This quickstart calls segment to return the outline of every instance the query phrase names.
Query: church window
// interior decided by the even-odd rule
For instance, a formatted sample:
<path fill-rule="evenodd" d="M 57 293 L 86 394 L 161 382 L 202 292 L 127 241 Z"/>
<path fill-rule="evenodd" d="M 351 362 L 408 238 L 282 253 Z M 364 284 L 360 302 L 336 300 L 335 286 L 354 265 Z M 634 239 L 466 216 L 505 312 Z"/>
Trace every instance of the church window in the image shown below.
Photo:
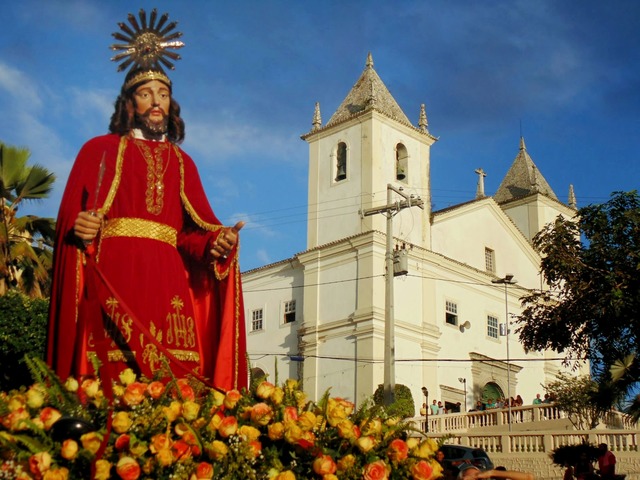
<path fill-rule="evenodd" d="M 256 309 L 252 311 L 252 320 L 251 331 L 259 331 L 263 330 L 263 310 L 261 307 L 260 309 Z"/>
<path fill-rule="evenodd" d="M 457 303 L 450 301 L 446 301 L 445 320 L 447 324 L 454 325 L 458 325 L 458 320 Z"/>
<path fill-rule="evenodd" d="M 335 181 L 338 182 L 346 179 L 347 175 L 347 146 L 345 142 L 340 142 L 337 147 L 336 156 L 336 170 Z"/>
<path fill-rule="evenodd" d="M 495 273 L 495 252 L 493 249 L 487 248 L 485 246 L 485 268 L 487 272 Z"/>
<path fill-rule="evenodd" d="M 488 315 L 487 318 L 487 334 L 489 337 L 497 339 L 498 337 L 498 318 L 492 315 Z"/>
<path fill-rule="evenodd" d="M 295 322 L 296 316 L 296 300 L 292 300 L 284 303 L 284 323 L 286 324 L 290 323 Z"/>
<path fill-rule="evenodd" d="M 408 153 L 406 147 L 402 143 L 398 143 L 395 150 L 396 156 L 395 168 L 396 180 L 406 182 L 408 175 Z"/>

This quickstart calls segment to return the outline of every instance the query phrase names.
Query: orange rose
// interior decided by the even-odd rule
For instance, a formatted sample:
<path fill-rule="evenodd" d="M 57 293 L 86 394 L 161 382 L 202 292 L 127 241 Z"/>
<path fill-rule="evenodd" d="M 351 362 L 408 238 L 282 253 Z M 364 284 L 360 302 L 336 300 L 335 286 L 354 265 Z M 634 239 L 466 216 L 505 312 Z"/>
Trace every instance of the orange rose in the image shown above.
<path fill-rule="evenodd" d="M 95 475 L 93 480 L 109 480 L 111 477 L 111 467 L 112 467 L 111 463 L 104 459 L 96 460 L 95 467 Z"/>
<path fill-rule="evenodd" d="M 297 421 L 298 419 L 298 412 L 296 408 L 294 407 L 285 407 L 283 414 L 283 420 L 284 422 L 293 421 Z"/>
<path fill-rule="evenodd" d="M 343 456 L 338 460 L 337 465 L 337 472 L 345 472 L 354 466 L 356 462 L 356 457 L 352 454 L 348 454 Z"/>
<path fill-rule="evenodd" d="M 39 418 L 43 422 L 45 430 L 49 430 L 56 421 L 62 417 L 62 414 L 57 410 L 51 407 L 46 407 L 41 410 Z"/>
<path fill-rule="evenodd" d="M 228 409 L 233 409 L 236 405 L 239 400 L 240 400 L 241 396 L 240 392 L 237 390 L 229 390 L 226 394 L 223 402 L 224 406 Z"/>
<path fill-rule="evenodd" d="M 51 464 L 51 456 L 47 451 L 34 454 L 29 458 L 29 468 L 31 473 L 32 473 L 37 477 L 42 477 L 46 471 L 50 470 Z"/>
<path fill-rule="evenodd" d="M 218 428 L 218 432 L 223 438 L 227 438 L 236 433 L 238 429 L 238 425 L 237 421 L 235 417 L 230 416 L 222 419 L 220 426 Z"/>
<path fill-rule="evenodd" d="M 366 453 L 373 449 L 376 444 L 375 438 L 371 436 L 363 436 L 358 438 L 355 443 L 358 448 L 362 453 Z"/>
<path fill-rule="evenodd" d="M 412 466 L 411 471 L 413 480 L 429 480 L 433 478 L 439 478 L 442 472 L 441 464 L 437 464 L 437 470 L 431 463 L 424 460 L 420 460 Z"/>
<path fill-rule="evenodd" d="M 303 448 L 305 449 L 309 449 L 313 447 L 315 443 L 315 435 L 313 432 L 307 431 L 301 431 L 300 439 L 298 440 L 297 444 Z"/>
<path fill-rule="evenodd" d="M 88 432 L 90 433 L 83 434 L 80 438 L 81 443 L 84 449 L 90 451 L 93 455 L 98 451 L 101 445 L 102 441 L 102 436 L 96 432 Z"/>
<path fill-rule="evenodd" d="M 171 447 L 171 450 L 175 459 L 179 461 L 179 460 L 183 460 L 191 457 L 191 448 L 189 444 L 182 439 L 181 439 L 174 442 Z"/>
<path fill-rule="evenodd" d="M 226 444 L 219 440 L 215 440 L 205 447 L 208 455 L 214 460 L 220 460 L 226 456 L 228 452 L 228 448 Z"/>
<path fill-rule="evenodd" d="M 380 460 L 367 464 L 364 468 L 362 480 L 387 480 L 390 473 L 390 469 L 383 460 Z"/>
<path fill-rule="evenodd" d="M 407 458 L 408 454 L 409 448 L 407 444 L 404 440 L 398 438 L 391 441 L 387 450 L 387 455 L 391 461 L 397 462 L 401 462 Z"/>
<path fill-rule="evenodd" d="M 314 461 L 312 466 L 315 473 L 319 475 L 324 475 L 333 474 L 337 471 L 337 466 L 335 462 L 331 456 L 327 455 L 319 455 Z"/>
<path fill-rule="evenodd" d="M 181 399 L 184 401 L 195 401 L 195 393 L 193 389 L 189 384 L 187 379 L 178 379 L 177 384 L 180 394 Z"/>
<path fill-rule="evenodd" d="M 171 439 L 168 435 L 163 433 L 164 434 L 158 434 L 154 435 L 151 439 L 151 444 L 149 448 L 153 454 L 158 452 L 163 449 L 170 448 L 172 443 Z"/>
<path fill-rule="evenodd" d="M 265 403 L 258 403 L 253 405 L 250 412 L 250 417 L 252 422 L 256 424 L 261 426 L 265 426 L 269 424 L 273 417 L 273 411 L 271 407 Z"/>
<path fill-rule="evenodd" d="M 272 383 L 265 381 L 263 381 L 257 386 L 256 391 L 256 395 L 260 398 L 264 400 L 269 399 L 276 387 Z"/>
<path fill-rule="evenodd" d="M 131 439 L 129 435 L 127 434 L 122 434 L 117 437 L 115 441 L 114 446 L 117 451 L 126 451 L 129 447 Z"/>
<path fill-rule="evenodd" d="M 125 392 L 122 398 L 125 404 L 129 406 L 139 405 L 144 399 L 147 388 L 146 384 L 139 382 L 133 382 L 126 387 Z"/>
<path fill-rule="evenodd" d="M 151 398 L 156 399 L 160 398 L 163 394 L 165 390 L 165 386 L 162 382 L 158 381 L 152 381 L 147 387 L 147 392 Z"/>
<path fill-rule="evenodd" d="M 132 425 L 133 421 L 130 417 L 128 412 L 122 411 L 118 411 L 114 417 L 112 422 L 112 426 L 113 430 L 117 433 L 123 433 L 127 432 Z"/>
<path fill-rule="evenodd" d="M 196 469 L 196 475 L 198 480 L 212 479 L 214 472 L 213 466 L 209 463 L 205 462 L 200 462 Z"/>
<path fill-rule="evenodd" d="M 261 442 L 260 442 L 256 440 L 248 442 L 250 452 L 249 455 L 252 455 L 253 458 L 257 458 L 260 454 L 262 450 L 262 446 Z"/>
<path fill-rule="evenodd" d="M 69 470 L 63 466 L 59 468 L 47 470 L 42 478 L 44 480 L 67 480 L 69 477 Z"/>
<path fill-rule="evenodd" d="M 135 480 L 139 478 L 141 474 L 141 470 L 140 466 L 136 460 L 132 458 L 127 456 L 128 457 L 122 457 L 118 462 L 116 466 L 116 471 L 119 477 L 123 480 Z"/>
<path fill-rule="evenodd" d="M 76 456 L 79 450 L 79 445 L 74 439 L 68 439 L 63 441 L 61 448 L 61 456 L 67 460 L 73 460 Z"/>
<path fill-rule="evenodd" d="M 281 422 L 278 422 L 268 425 L 268 435 L 269 439 L 274 440 L 279 440 L 283 438 L 284 434 L 284 424 Z"/>

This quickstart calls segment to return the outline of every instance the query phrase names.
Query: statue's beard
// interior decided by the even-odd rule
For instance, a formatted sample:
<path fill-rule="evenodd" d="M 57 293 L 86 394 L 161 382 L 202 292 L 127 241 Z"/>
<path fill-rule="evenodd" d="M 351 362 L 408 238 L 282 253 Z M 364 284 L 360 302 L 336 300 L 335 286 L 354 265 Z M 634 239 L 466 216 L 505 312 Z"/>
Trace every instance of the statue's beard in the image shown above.
<path fill-rule="evenodd" d="M 163 114 L 162 120 L 157 122 L 150 120 L 150 114 L 152 109 L 149 109 L 141 114 L 136 112 L 134 118 L 134 128 L 139 128 L 146 139 L 160 140 L 167 132 L 169 120 L 167 116 Z"/>

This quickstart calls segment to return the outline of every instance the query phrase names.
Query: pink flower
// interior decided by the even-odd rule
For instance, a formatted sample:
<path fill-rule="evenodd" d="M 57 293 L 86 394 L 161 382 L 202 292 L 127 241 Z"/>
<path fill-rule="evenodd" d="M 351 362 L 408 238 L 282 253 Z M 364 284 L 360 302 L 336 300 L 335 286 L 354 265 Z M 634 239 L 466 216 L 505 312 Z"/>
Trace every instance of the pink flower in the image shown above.
<path fill-rule="evenodd" d="M 389 466 L 382 460 L 380 460 L 367 464 L 364 468 L 362 480 L 386 480 L 389 478 L 390 470 Z"/>
<path fill-rule="evenodd" d="M 119 477 L 123 480 L 137 480 L 141 474 L 141 470 L 140 466 L 136 460 L 131 457 L 126 456 L 121 458 L 118 462 L 116 466 L 116 471 Z"/>

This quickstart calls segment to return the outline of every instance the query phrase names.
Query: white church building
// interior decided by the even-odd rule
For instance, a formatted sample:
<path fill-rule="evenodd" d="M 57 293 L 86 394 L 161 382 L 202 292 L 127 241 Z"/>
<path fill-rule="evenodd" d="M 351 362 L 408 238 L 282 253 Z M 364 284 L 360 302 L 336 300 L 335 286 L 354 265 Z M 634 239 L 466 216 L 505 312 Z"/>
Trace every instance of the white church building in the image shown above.
<path fill-rule="evenodd" d="M 560 202 L 527 152 L 523 138 L 510 169 L 493 197 L 484 195 L 484 172 L 478 168 L 478 190 L 473 200 L 438 211 L 431 210 L 430 151 L 437 138 L 430 134 L 424 105 L 416 109 L 417 126 L 413 125 L 378 76 L 370 54 L 362 74 L 330 120 L 323 125 L 317 103 L 311 131 L 301 136 L 309 145 L 307 249 L 293 257 L 242 273 L 249 359 L 253 373 L 266 374 L 271 382 L 280 383 L 289 378 L 299 379 L 307 395 L 316 400 L 326 392 L 359 403 L 371 396 L 379 385 L 403 384 L 411 390 L 417 411 L 428 393 L 428 401 L 437 400 L 451 408 L 459 403 L 462 411 L 472 409 L 478 399 L 521 396 L 527 405 L 564 368 L 554 352 L 540 351 L 526 352 L 518 340 L 512 318 L 521 312 L 519 298 L 529 290 L 546 288 L 540 273 L 540 257 L 530 245 L 534 235 L 559 215 L 574 217 L 576 201 L 570 186 L 568 204 Z M 387 267 L 393 257 L 395 276 L 386 275 Z M 388 242 L 387 229 L 393 229 Z"/>

